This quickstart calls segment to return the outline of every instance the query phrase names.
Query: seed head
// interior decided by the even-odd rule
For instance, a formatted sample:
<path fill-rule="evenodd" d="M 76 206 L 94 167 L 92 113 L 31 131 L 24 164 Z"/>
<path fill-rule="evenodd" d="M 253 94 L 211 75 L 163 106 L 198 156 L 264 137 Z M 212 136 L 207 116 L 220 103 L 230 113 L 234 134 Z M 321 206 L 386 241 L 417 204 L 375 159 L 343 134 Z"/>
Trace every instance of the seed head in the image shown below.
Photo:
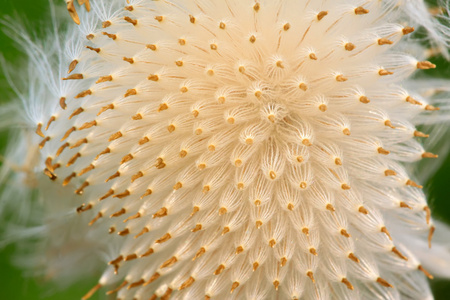
<path fill-rule="evenodd" d="M 36 145 L 41 148 L 37 164 L 40 176 L 50 178 L 51 186 L 39 190 L 51 207 L 68 200 L 74 213 L 58 232 L 69 235 L 72 222 L 102 249 L 108 249 L 108 264 L 99 282 L 83 299 L 105 286 L 119 299 L 297 299 L 304 298 L 327 299 L 383 298 L 407 295 L 419 299 L 431 297 L 425 276 L 432 277 L 424 267 L 414 243 L 430 242 L 435 228 L 421 185 L 406 168 L 407 164 L 438 156 L 422 148 L 421 139 L 429 137 L 417 129 L 417 118 L 433 118 L 436 108 L 414 91 L 401 87 L 417 69 L 422 72 L 437 66 L 402 52 L 414 28 L 397 24 L 406 19 L 402 5 L 394 5 L 394 1 L 366 1 L 359 6 L 350 1 L 137 1 L 98 1 L 93 3 L 80 1 L 90 13 L 75 8 L 74 1 L 67 1 L 67 7 L 74 21 L 80 25 L 66 43 L 67 53 L 60 87 L 49 99 L 48 110 L 36 113 Z M 90 251 L 90 244 L 77 245 Z M 67 214 L 54 208 L 53 214 Z"/>

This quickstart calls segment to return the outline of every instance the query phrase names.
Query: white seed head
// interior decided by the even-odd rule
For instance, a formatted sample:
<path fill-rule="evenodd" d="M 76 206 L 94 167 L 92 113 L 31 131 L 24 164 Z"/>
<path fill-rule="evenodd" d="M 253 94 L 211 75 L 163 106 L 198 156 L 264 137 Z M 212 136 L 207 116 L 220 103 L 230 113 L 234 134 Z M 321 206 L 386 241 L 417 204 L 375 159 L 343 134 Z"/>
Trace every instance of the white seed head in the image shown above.
<path fill-rule="evenodd" d="M 418 121 L 433 118 L 435 109 L 412 88 L 409 92 L 400 86 L 418 69 L 425 70 L 436 66 L 401 51 L 413 43 L 407 36 L 415 30 L 404 25 L 409 19 L 404 5 L 393 0 L 347 1 L 216 0 L 160 1 L 79 1 L 90 13 L 67 0 L 67 7 L 77 26 L 65 41 L 64 71 L 55 70 L 55 86 L 28 108 L 37 136 L 31 140 L 40 149 L 29 169 L 37 178 L 49 177 L 51 184 L 40 179 L 39 193 L 49 216 L 48 240 L 61 239 L 62 243 L 51 242 L 54 251 L 75 253 L 96 265 L 100 263 L 90 252 L 106 252 L 109 263 L 97 286 L 82 299 L 86 299 L 103 286 L 118 299 L 323 299 L 399 299 L 402 294 L 417 299 L 432 297 L 424 276 L 432 277 L 419 262 L 425 255 L 413 245 L 431 242 L 434 227 L 425 196 L 405 165 L 436 156 L 424 150 L 420 139 L 429 136 L 417 130 Z M 72 256 L 71 267 L 86 267 Z"/>

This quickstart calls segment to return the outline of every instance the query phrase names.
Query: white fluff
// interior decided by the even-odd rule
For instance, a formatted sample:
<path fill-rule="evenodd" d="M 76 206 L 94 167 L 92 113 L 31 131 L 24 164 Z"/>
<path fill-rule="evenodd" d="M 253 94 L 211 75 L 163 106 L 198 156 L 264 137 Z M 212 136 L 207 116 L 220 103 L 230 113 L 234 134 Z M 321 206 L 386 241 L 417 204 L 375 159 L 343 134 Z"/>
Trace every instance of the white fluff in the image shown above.
<path fill-rule="evenodd" d="M 105 265 L 99 284 L 83 298 L 105 286 L 120 299 L 304 299 L 433 299 L 425 275 L 449 276 L 447 264 L 438 262 L 449 257 L 448 245 L 437 242 L 428 250 L 435 227 L 413 166 L 416 162 L 435 158 L 422 144 L 426 136 L 416 128 L 448 120 L 448 102 L 434 96 L 438 86 L 431 78 L 416 83 L 412 74 L 436 67 L 424 59 L 425 47 L 415 41 L 412 26 L 423 26 L 442 53 L 448 53 L 449 29 L 430 16 L 423 1 L 372 0 L 368 1 L 248 0 L 179 0 L 75 1 L 66 1 L 74 23 L 48 49 L 39 47 L 25 37 L 22 43 L 30 58 L 27 91 L 17 88 L 22 105 L 17 109 L 2 109 L 2 115 L 13 113 L 23 126 L 9 147 L 1 179 L 12 186 L 4 193 L 4 211 L 11 207 L 33 217 L 34 228 L 13 228 L 10 235 L 18 241 L 37 234 L 40 248 L 25 265 L 42 268 L 44 273 L 68 283 Z M 424 85 L 435 89 L 428 95 L 421 89 Z M 448 229 L 438 225 L 444 235 L 449 234 Z"/>

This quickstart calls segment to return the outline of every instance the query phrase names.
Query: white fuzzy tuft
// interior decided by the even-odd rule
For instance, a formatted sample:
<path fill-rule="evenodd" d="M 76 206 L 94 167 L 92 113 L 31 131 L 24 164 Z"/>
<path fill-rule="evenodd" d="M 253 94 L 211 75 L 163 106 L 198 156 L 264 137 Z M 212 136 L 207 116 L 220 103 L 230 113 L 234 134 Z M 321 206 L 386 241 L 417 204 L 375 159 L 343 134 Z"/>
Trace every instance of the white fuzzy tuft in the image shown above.
<path fill-rule="evenodd" d="M 29 52 L 31 63 L 29 94 L 22 94 L 23 108 L 17 113 L 29 127 L 23 133 L 8 157 L 12 169 L 32 180 L 41 200 L 42 226 L 30 232 L 22 231 L 22 238 L 37 231 L 57 259 L 47 258 L 47 275 L 69 277 L 90 272 L 105 260 L 109 263 L 97 286 L 82 299 L 87 299 L 100 288 L 107 287 L 120 299 L 302 299 L 432 299 L 426 279 L 427 265 L 436 275 L 449 276 L 427 253 L 448 257 L 448 249 L 439 244 L 428 253 L 435 228 L 421 184 L 410 171 L 412 163 L 438 157 L 424 149 L 422 141 L 429 136 L 417 130 L 417 126 L 447 120 L 448 103 L 422 93 L 410 76 L 436 66 L 411 54 L 425 50 L 408 36 L 413 35 L 412 20 L 426 28 L 443 53 L 448 52 L 448 29 L 429 15 L 423 1 L 372 0 L 366 1 L 173 0 L 81 1 L 66 0 L 67 8 L 78 27 L 72 26 L 61 45 L 56 41 L 48 53 L 35 45 Z M 15 186 L 19 189 L 23 176 L 16 175 Z M 430 98 L 443 107 L 440 113 Z"/>

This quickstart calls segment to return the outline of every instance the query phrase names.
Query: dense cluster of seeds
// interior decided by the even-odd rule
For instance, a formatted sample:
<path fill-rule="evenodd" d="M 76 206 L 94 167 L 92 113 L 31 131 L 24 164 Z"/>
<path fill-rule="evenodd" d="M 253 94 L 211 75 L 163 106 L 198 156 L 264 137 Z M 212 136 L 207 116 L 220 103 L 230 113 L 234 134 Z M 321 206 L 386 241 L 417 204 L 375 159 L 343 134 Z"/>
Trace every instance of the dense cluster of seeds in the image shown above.
<path fill-rule="evenodd" d="M 437 156 L 422 149 L 420 139 L 429 137 L 416 129 L 415 117 L 438 110 L 422 98 L 399 85 L 416 70 L 434 68 L 433 64 L 393 50 L 413 32 L 414 28 L 396 23 L 397 1 L 311 1 L 303 0 L 275 1 L 225 0 L 155 1 L 133 0 L 121 7 L 99 1 L 97 6 L 87 1 L 77 1 L 91 11 L 79 31 L 86 38 L 73 44 L 68 75 L 62 79 L 65 87 L 47 121 L 39 123 L 36 132 L 42 139 L 39 145 L 45 162 L 45 174 L 53 181 L 80 195 L 77 212 L 93 219 L 89 224 L 100 238 L 109 234 L 124 241 L 97 285 L 84 299 L 102 287 L 122 281 L 107 294 L 117 293 L 117 299 L 279 299 L 353 299 L 374 297 L 424 299 L 430 296 L 425 275 L 431 278 L 407 244 L 407 236 L 428 237 L 430 245 L 434 227 L 422 188 L 405 170 L 404 164 Z M 80 22 L 73 0 L 66 3 L 75 22 Z M 398 229 L 390 233 L 388 224 Z"/>

